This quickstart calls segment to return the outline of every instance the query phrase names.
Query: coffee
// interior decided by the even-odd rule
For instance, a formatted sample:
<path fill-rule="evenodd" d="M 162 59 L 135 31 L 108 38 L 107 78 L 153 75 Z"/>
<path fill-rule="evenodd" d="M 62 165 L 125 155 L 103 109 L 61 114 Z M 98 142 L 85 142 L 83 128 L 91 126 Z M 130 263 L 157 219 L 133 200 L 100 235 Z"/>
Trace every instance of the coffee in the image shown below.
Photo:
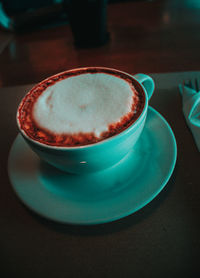
<path fill-rule="evenodd" d="M 23 99 L 18 109 L 18 123 L 27 136 L 34 140 L 44 144 L 52 146 L 69 147 L 81 146 L 96 143 L 119 133 L 131 125 L 139 116 L 143 111 L 145 100 L 145 95 L 140 85 L 131 76 L 113 69 L 99 68 L 83 68 L 64 72 L 53 76 L 43 81 L 34 87 Z"/>

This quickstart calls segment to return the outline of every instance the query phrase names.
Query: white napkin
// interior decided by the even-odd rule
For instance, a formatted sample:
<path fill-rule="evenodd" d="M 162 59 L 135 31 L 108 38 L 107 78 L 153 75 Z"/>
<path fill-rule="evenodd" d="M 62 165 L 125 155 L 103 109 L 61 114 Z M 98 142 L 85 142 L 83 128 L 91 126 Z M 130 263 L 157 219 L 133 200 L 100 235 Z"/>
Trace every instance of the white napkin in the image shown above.
<path fill-rule="evenodd" d="M 180 85 L 179 84 L 179 89 L 182 96 L 182 98 L 183 112 L 187 123 L 192 133 L 196 143 L 198 149 L 200 152 L 200 91 L 198 92 L 186 86 Z"/>

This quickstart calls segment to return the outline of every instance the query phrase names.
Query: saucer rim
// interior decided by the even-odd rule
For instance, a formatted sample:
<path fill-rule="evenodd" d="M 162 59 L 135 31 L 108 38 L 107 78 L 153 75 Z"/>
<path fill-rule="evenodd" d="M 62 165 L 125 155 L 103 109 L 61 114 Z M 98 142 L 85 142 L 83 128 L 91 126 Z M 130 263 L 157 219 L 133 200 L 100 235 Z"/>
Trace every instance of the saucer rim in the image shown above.
<path fill-rule="evenodd" d="M 151 197 L 144 200 L 136 207 L 134 205 L 132 209 L 130 209 L 123 213 L 119 213 L 115 216 L 109 216 L 96 219 L 98 220 L 93 219 L 92 221 L 86 221 L 85 218 L 82 222 L 81 220 L 77 221 L 76 218 L 74 221 L 70 220 L 61 220 L 53 216 L 53 217 L 42 212 L 41 211 L 34 208 L 27 203 L 20 194 L 15 187 L 14 183 L 12 181 L 12 177 L 11 160 L 12 152 L 15 146 L 16 139 L 20 136 L 22 139 L 22 135 L 19 133 L 16 137 L 11 147 L 8 159 L 8 172 L 10 181 L 13 189 L 15 193 L 22 203 L 28 208 L 32 211 L 41 216 L 51 221 L 54 221 L 59 223 L 77 225 L 93 225 L 106 223 L 115 221 L 121 219 L 130 215 L 143 208 L 144 207 L 154 199 L 162 190 L 168 182 L 174 170 L 176 164 L 177 156 L 177 145 L 174 133 L 173 132 L 171 127 L 164 117 L 156 110 L 150 106 L 149 106 L 148 110 L 150 110 L 152 114 L 153 113 L 155 117 L 159 117 L 161 119 L 170 135 L 172 144 L 172 149 L 171 154 L 172 152 L 172 157 L 170 160 L 169 166 L 170 166 L 167 172 L 168 173 L 164 178 L 157 190 L 153 190 L 155 191 L 151 194 Z M 148 118 L 148 113 L 147 116 Z"/>

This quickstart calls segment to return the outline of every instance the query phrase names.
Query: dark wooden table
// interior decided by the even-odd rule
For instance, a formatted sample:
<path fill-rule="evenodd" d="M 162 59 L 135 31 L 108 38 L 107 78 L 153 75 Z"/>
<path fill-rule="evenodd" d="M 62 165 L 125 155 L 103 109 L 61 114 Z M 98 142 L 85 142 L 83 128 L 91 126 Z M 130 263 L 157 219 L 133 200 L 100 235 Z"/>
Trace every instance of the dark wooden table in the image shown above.
<path fill-rule="evenodd" d="M 173 278 L 178 277 L 187 278 L 200 276 L 199 258 L 200 242 L 200 204 L 199 169 L 200 157 L 191 134 L 183 118 L 181 100 L 177 87 L 179 82 L 189 76 L 197 76 L 200 72 L 200 8 L 199 1 L 190 1 L 166 0 L 160 1 L 140 1 L 109 4 L 108 9 L 108 27 L 110 34 L 110 41 L 105 45 L 97 48 L 81 49 L 74 46 L 72 33 L 68 24 L 43 30 L 36 30 L 29 33 L 19 34 L 12 34 L 9 42 L 0 55 L 0 92 L 1 98 L 0 121 L 1 130 L 0 143 L 0 224 L 0 277 L 5 278 L 13 277 L 86 278 L 101 277 L 132 278 Z M 17 106 L 21 98 L 32 85 L 52 74 L 68 69 L 82 66 L 103 66 L 116 68 L 131 73 L 150 73 L 156 82 L 156 90 L 151 100 L 151 105 L 163 115 L 171 125 L 176 137 L 178 149 L 178 156 L 176 166 L 173 174 L 166 186 L 156 198 L 142 209 L 131 215 L 114 222 L 99 225 L 89 226 L 65 225 L 49 221 L 33 213 L 24 206 L 15 195 L 8 177 L 7 168 L 8 155 L 12 144 L 17 134 L 15 118 Z M 182 72 L 195 70 L 199 72 L 193 74 Z M 0 31 L 6 36 L 11 36 L 7 33 Z M 181 72 L 176 74 L 171 72 Z"/>
<path fill-rule="evenodd" d="M 199 70 L 200 66 L 200 37 L 199 33 L 200 27 L 200 12 L 199 1 L 161 0 L 156 0 L 152 1 L 129 1 L 121 3 L 113 3 L 108 5 L 108 28 L 110 35 L 110 41 L 103 46 L 97 48 L 83 49 L 79 49 L 74 46 L 72 32 L 69 23 L 58 27 L 53 27 L 43 30 L 38 30 L 27 32 L 23 34 L 14 35 L 10 43 L 0 55 L 0 86 L 15 85 L 33 83 L 40 81 L 48 76 L 67 69 L 83 66 L 103 66 L 116 68 L 130 73 L 143 72 L 149 73 L 194 70 Z"/>

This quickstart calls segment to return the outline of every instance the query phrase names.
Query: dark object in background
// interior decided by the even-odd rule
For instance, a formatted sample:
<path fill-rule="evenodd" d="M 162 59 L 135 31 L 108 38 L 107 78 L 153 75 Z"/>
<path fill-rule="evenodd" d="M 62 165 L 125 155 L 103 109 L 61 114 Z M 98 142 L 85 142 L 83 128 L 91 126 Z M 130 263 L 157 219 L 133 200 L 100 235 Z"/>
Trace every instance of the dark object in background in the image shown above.
<path fill-rule="evenodd" d="M 107 30 L 107 0 L 70 0 L 66 6 L 67 14 L 68 12 L 68 17 L 74 37 L 75 45 L 79 47 L 93 47 L 102 45 L 107 42 L 109 38 L 109 34 Z"/>
<path fill-rule="evenodd" d="M 25 32 L 40 28 L 48 28 L 49 26 L 53 26 L 65 23 L 70 23 L 74 37 L 75 46 L 84 47 L 92 47 L 101 45 L 108 41 L 109 35 L 107 31 L 107 4 L 110 0 L 40 0 L 30 1 L 22 0 L 18 1 L 12 0 L 0 0 L 0 15 L 2 14 L 4 18 L 0 18 L 0 26 L 8 30 L 16 32 Z"/>
<path fill-rule="evenodd" d="M 46 7 L 46 6 L 50 6 L 54 4 L 54 1 L 52 0 L 28 0 L 30 1 L 24 0 L 0 0 L 0 2 L 2 2 L 4 9 L 7 15 L 12 16 L 10 15 L 15 15 L 22 14 L 29 11 L 29 12 L 35 10 Z"/>

